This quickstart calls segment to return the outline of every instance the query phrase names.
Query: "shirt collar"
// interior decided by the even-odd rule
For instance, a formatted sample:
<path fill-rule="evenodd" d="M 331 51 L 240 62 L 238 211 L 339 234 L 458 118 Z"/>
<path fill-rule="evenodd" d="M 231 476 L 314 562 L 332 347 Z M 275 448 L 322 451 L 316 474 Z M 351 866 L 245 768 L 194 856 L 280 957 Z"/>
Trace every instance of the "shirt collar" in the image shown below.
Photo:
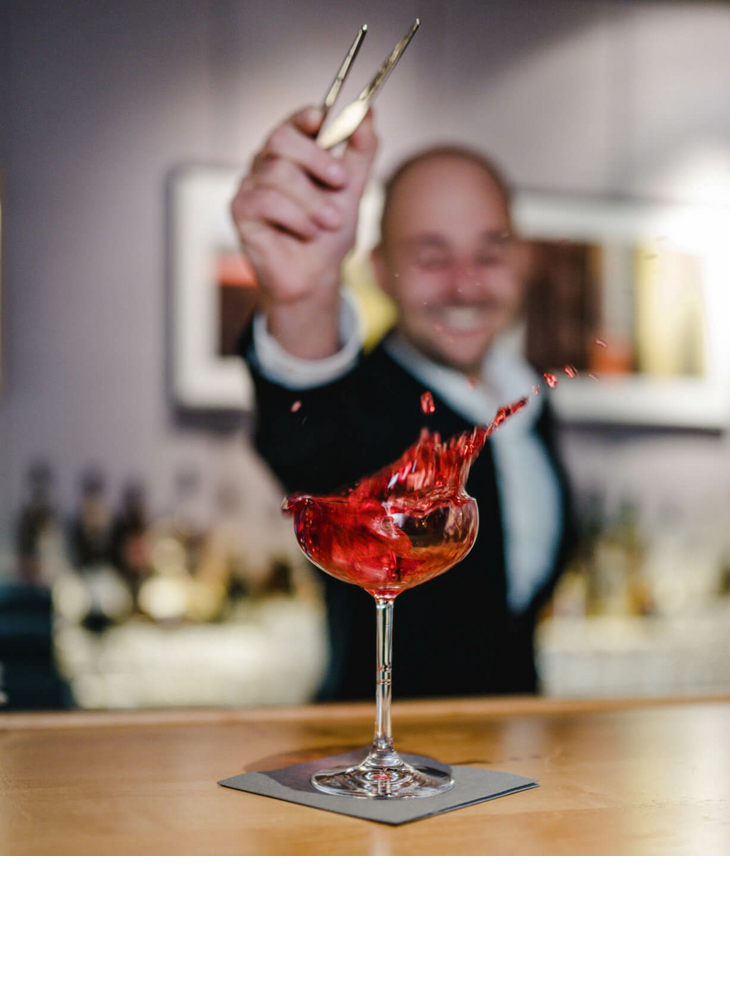
<path fill-rule="evenodd" d="M 528 364 L 523 355 L 524 341 L 524 326 L 517 325 L 502 332 L 495 340 L 485 356 L 481 381 L 473 382 L 462 372 L 439 364 L 422 353 L 400 334 L 393 332 L 386 339 L 383 346 L 391 357 L 456 411 L 475 424 L 488 424 L 501 406 L 513 403 L 523 397 L 529 398 L 528 405 L 506 423 L 499 432 L 508 427 L 511 433 L 531 428 L 540 413 L 544 399 L 542 393 L 534 394 L 531 389 L 540 382 L 537 372 Z"/>

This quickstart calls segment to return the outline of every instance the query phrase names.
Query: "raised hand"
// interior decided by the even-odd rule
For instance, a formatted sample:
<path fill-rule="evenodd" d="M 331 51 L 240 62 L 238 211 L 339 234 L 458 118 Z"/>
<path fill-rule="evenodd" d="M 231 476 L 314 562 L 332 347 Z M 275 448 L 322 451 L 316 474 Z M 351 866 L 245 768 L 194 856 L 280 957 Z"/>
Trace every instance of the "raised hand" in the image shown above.
<path fill-rule="evenodd" d="M 294 355 L 313 358 L 326 356 L 338 350 L 337 313 L 341 265 L 355 238 L 359 204 L 378 144 L 370 114 L 348 142 L 341 157 L 317 147 L 314 139 L 322 121 L 322 109 L 311 107 L 296 113 L 272 132 L 241 183 L 231 208 L 244 253 L 254 267 L 260 291 L 261 305 L 268 318 L 270 332 Z"/>

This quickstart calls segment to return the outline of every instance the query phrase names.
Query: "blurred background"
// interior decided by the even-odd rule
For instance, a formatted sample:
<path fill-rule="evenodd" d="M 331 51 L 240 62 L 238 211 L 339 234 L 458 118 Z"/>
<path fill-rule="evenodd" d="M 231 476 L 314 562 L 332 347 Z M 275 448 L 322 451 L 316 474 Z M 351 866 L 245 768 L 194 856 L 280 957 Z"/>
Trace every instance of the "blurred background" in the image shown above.
<path fill-rule="evenodd" d="M 320 101 L 359 24 L 370 25 L 352 85 L 367 79 L 416 15 L 423 26 L 377 104 L 380 179 L 406 154 L 437 140 L 468 143 L 495 157 L 518 190 L 518 215 L 536 244 L 530 347 L 540 367 L 575 365 L 577 379 L 562 374 L 555 396 L 561 418 L 561 445 L 576 495 L 582 543 L 539 629 L 542 691 L 559 697 L 726 691 L 730 683 L 730 425 L 728 226 L 730 215 L 730 8 L 726 3 L 624 0 L 424 0 L 396 3 L 311 0 L 95 0 L 26 0 L 0 8 L 0 709 L 304 703 L 313 696 L 324 667 L 326 642 L 320 589 L 279 512 L 281 491 L 250 447 L 251 412 L 245 370 L 230 353 L 232 334 L 252 303 L 250 276 L 237 255 L 225 204 L 236 179 L 271 127 L 302 103 Z M 545 353 L 539 318 L 549 304 L 561 317 L 561 350 Z"/>

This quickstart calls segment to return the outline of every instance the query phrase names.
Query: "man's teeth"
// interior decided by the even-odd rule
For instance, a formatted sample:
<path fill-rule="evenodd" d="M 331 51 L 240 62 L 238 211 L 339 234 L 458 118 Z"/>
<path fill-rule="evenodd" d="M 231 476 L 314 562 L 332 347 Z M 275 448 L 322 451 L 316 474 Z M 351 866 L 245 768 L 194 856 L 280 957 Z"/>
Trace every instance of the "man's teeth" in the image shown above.
<path fill-rule="evenodd" d="M 469 332 L 478 330 L 483 328 L 484 320 L 484 313 L 481 308 L 461 307 L 455 307 L 442 309 L 440 322 L 445 330 L 459 332 Z"/>

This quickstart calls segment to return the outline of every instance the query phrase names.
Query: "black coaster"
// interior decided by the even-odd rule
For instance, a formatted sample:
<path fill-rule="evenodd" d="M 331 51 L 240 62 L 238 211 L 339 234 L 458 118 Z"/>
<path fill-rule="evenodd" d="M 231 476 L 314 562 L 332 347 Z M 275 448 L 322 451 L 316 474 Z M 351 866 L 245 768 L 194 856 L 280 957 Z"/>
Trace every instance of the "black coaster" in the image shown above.
<path fill-rule="evenodd" d="M 455 781 L 454 787 L 448 792 L 431 796 L 388 800 L 363 797 L 332 796 L 320 793 L 311 786 L 310 778 L 317 770 L 342 765 L 356 765 L 366 756 L 368 748 L 263 772 L 248 772 L 220 781 L 219 785 L 381 823 L 397 825 L 429 817 L 538 786 L 536 780 L 508 773 L 462 766 L 448 766 L 425 756 L 401 752 L 401 756 L 408 764 L 450 770 Z"/>

